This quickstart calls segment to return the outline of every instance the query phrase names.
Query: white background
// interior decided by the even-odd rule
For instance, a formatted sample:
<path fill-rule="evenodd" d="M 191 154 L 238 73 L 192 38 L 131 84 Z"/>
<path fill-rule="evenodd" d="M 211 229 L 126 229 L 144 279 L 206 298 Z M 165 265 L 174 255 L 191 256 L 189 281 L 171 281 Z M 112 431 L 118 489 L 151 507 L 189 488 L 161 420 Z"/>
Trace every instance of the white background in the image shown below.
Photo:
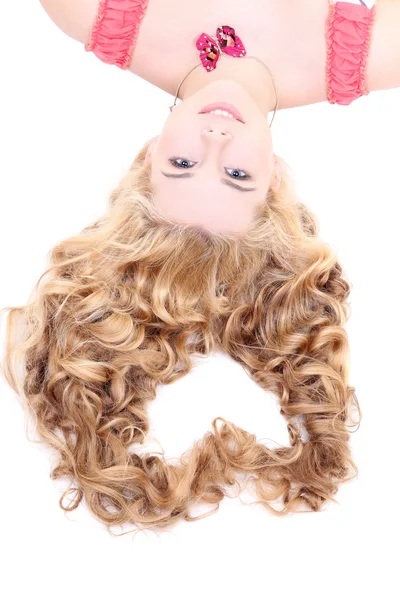
<path fill-rule="evenodd" d="M 277 518 L 259 506 L 247 506 L 238 499 L 224 498 L 217 513 L 193 523 L 181 522 L 170 531 L 111 537 L 82 505 L 66 517 L 57 503 L 65 486 L 50 480 L 51 452 L 28 441 L 19 397 L 0 379 L 2 484 L 0 512 L 2 516 L 0 593 L 3 598 L 67 599 L 73 598 L 171 598 L 175 600 L 208 598 L 341 599 L 368 597 L 389 600 L 399 597 L 398 570 L 399 515 L 397 490 L 399 473 L 399 295 L 399 199 L 400 89 L 375 92 L 345 108 L 324 103 L 277 112 L 273 127 L 274 148 L 292 167 L 299 196 L 317 215 L 322 239 L 333 246 L 351 282 L 351 317 L 347 326 L 351 347 L 351 378 L 364 415 L 360 429 L 351 436 L 353 456 L 360 470 L 359 478 L 341 487 L 336 497 L 340 505 L 328 504 L 323 512 Z M 37 2 L 9 2 L 2 6 L 0 24 L 1 97 L 0 124 L 0 256 L 1 266 L 0 307 L 26 304 L 31 290 L 47 265 L 47 254 L 56 243 L 78 232 L 104 212 L 109 193 L 116 186 L 145 140 L 159 133 L 174 98 L 130 73 L 103 63 L 56 27 Z M 179 456 L 208 430 L 214 417 L 223 416 L 270 443 L 289 445 L 287 429 L 273 394 L 266 394 L 227 356 L 214 355 L 200 362 L 186 378 L 160 390 L 149 411 L 153 433 L 169 456 Z M 214 508 L 208 505 L 197 514 Z"/>

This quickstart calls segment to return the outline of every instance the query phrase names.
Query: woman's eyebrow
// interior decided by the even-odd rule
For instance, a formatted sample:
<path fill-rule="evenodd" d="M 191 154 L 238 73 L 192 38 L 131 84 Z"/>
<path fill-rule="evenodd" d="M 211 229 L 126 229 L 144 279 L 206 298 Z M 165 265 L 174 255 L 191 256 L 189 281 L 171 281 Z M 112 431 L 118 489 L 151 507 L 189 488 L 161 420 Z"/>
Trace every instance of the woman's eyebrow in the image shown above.
<path fill-rule="evenodd" d="M 223 178 L 221 178 L 220 182 L 242 192 L 248 192 L 255 191 L 259 188 L 248 188 L 241 186 L 237 184 L 231 180 Z M 190 178 L 196 175 L 193 173 L 184 173 L 180 174 L 174 173 L 168 173 L 161 170 L 161 172 L 165 177 L 178 178 Z"/>

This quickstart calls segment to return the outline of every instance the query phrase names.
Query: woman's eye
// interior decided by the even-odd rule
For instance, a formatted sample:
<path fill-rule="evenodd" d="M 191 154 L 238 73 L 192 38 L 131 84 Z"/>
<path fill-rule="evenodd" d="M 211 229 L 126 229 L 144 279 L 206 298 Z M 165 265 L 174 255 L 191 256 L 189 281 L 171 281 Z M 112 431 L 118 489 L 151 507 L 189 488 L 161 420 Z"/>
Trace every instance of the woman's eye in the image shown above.
<path fill-rule="evenodd" d="M 183 164 L 182 163 L 186 163 L 192 162 L 192 166 L 191 164 L 192 167 L 195 163 L 186 159 L 178 158 L 171 158 L 170 161 L 174 166 L 181 168 L 189 168 L 189 167 Z M 183 162 L 180 164 L 177 164 L 177 161 L 181 161 Z"/>
<path fill-rule="evenodd" d="M 249 174 L 239 169 L 231 169 L 225 168 L 225 171 L 230 175 L 229 171 L 234 171 L 232 172 L 236 173 L 240 172 L 244 174 L 243 175 L 238 177 L 231 175 L 232 178 L 246 179 L 250 179 L 251 177 Z"/>
<path fill-rule="evenodd" d="M 251 175 L 242 170 L 239 169 L 225 168 L 225 170 L 231 178 L 242 179 L 251 179 Z M 171 158 L 170 161 L 173 165 L 179 168 L 190 168 L 196 163 L 192 161 L 188 161 L 187 159 L 177 158 Z M 234 175 L 234 173 L 242 173 L 242 175 Z M 182 163 L 178 163 L 179 160 Z M 191 164 L 189 167 L 189 162 Z M 229 173 L 232 172 L 233 174 Z"/>

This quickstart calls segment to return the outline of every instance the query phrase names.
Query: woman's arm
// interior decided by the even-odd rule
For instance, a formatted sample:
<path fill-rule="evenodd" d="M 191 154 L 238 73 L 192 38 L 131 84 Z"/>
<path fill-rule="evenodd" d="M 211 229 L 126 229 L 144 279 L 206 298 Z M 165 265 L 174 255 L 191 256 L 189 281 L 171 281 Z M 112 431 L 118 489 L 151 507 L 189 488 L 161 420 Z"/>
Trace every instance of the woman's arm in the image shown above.
<path fill-rule="evenodd" d="M 377 0 L 376 5 L 376 14 L 371 36 L 371 42 L 369 55 L 367 65 L 367 86 L 370 91 L 377 90 L 381 90 L 400 87 L 400 0 Z"/>

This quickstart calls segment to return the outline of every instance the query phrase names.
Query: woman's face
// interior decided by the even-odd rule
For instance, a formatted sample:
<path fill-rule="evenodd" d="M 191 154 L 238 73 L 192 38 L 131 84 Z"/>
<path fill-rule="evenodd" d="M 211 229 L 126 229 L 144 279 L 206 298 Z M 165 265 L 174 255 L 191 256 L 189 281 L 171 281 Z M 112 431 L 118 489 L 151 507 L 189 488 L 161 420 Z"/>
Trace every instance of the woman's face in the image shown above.
<path fill-rule="evenodd" d="M 276 189 L 279 181 L 274 175 L 274 163 L 271 134 L 266 117 L 243 86 L 231 80 L 218 80 L 202 88 L 176 106 L 167 119 L 160 135 L 153 139 L 145 159 L 151 160 L 152 166 L 151 180 L 155 190 L 155 202 L 165 214 L 177 222 L 203 226 L 208 229 L 224 232 L 241 232 L 246 230 L 257 204 L 264 203 L 269 187 Z M 239 110 L 244 122 L 209 113 L 199 114 L 206 105 L 217 102 L 229 102 Z"/>

